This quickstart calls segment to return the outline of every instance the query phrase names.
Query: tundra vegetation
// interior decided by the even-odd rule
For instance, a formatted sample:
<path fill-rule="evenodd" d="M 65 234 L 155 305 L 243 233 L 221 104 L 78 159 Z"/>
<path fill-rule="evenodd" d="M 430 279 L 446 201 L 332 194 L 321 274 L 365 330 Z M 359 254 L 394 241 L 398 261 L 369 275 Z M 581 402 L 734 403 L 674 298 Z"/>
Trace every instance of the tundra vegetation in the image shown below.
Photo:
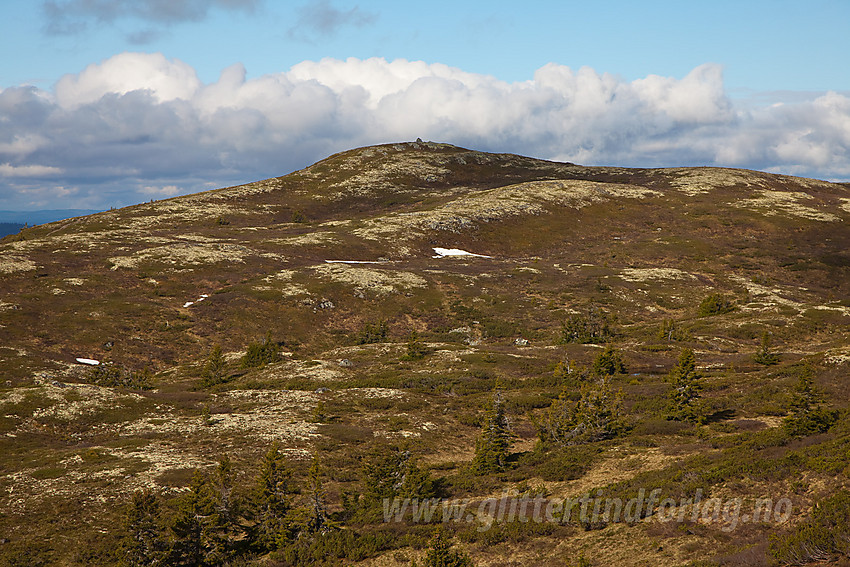
<path fill-rule="evenodd" d="M 0 243 L 0 565 L 375 565 L 794 565 L 847 561 L 850 422 L 850 238 L 847 184 L 716 168 L 636 169 L 580 166 L 421 142 L 351 149 L 287 176 L 22 229 Z M 482 502 L 605 497 L 627 500 L 656 489 L 662 496 L 635 523 L 583 517 L 570 505 L 557 521 L 537 522 L 519 513 L 491 522 L 478 510 Z M 705 519 L 695 507 L 714 499 L 739 500 L 749 519 L 757 501 L 790 502 L 788 521 Z M 662 522 L 670 498 L 681 521 Z M 434 247 L 477 255 L 435 254 Z"/>

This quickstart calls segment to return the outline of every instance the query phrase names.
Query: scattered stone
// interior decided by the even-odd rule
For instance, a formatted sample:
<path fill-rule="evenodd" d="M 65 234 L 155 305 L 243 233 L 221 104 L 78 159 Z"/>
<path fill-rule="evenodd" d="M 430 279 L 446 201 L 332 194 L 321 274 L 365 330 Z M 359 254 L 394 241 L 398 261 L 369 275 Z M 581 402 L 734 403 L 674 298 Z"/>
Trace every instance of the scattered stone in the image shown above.
<path fill-rule="evenodd" d="M 319 394 L 324 393 L 329 391 L 329 389 L 325 387 L 320 387 L 315 390 L 315 393 Z"/>
<path fill-rule="evenodd" d="M 335 304 L 331 301 L 323 298 L 317 306 L 320 309 L 331 309 L 335 308 Z"/>
<path fill-rule="evenodd" d="M 472 329 L 468 326 L 463 326 L 450 330 L 449 333 L 471 333 Z"/>
<path fill-rule="evenodd" d="M 348 368 L 353 367 L 353 363 L 348 359 L 343 359 L 339 361 L 339 366 L 342 367 L 346 367 Z"/>
<path fill-rule="evenodd" d="M 522 338 L 519 338 L 515 339 L 514 344 L 517 346 L 527 346 L 530 342 L 526 339 Z"/>

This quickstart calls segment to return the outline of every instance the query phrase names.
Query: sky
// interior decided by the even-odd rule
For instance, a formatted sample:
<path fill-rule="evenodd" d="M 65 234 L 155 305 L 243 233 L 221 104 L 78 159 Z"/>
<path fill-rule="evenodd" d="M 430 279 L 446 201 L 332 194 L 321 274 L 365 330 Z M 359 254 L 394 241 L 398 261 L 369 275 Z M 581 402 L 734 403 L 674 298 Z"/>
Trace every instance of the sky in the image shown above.
<path fill-rule="evenodd" d="M 850 180 L 850 0 L 626 0 L 507 2 L 496 0 L 407 2 L 368 0 L 275 1 L 271 0 L 4 0 L 0 6 L 0 210 L 117 207 L 282 175 L 349 148 L 423 138 L 485 151 L 507 152 L 582 164 L 644 167 L 703 166 L 737 167 L 840 181 Z"/>

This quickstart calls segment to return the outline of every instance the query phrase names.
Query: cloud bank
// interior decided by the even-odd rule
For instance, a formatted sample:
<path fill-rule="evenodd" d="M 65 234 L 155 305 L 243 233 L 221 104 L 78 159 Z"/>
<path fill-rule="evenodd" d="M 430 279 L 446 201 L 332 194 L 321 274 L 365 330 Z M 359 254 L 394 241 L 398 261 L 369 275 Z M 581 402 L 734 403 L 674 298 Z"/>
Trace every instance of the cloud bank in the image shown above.
<path fill-rule="evenodd" d="M 421 138 L 490 151 L 510 152 L 577 163 L 637 166 L 716 165 L 750 168 L 832 179 L 850 179 L 850 97 L 832 92 L 795 102 L 744 106 L 728 98 L 719 65 L 701 65 L 682 78 L 651 76 L 630 82 L 592 69 L 549 64 L 537 70 L 529 81 L 510 83 L 439 64 L 403 60 L 365 59 L 305 61 L 285 72 L 248 79 L 241 64 L 224 69 L 216 83 L 204 84 L 190 65 L 158 54 L 123 53 L 63 78 L 49 91 L 24 86 L 0 90 L 0 208 L 76 207 L 91 208 L 122 205 L 284 174 L 341 150 L 363 145 Z"/>

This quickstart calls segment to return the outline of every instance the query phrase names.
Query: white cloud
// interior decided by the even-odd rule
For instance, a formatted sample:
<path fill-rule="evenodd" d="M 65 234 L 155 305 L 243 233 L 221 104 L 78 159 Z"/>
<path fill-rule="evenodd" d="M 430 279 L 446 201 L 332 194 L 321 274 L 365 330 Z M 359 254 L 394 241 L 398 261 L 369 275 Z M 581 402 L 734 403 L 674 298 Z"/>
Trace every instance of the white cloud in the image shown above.
<path fill-rule="evenodd" d="M 31 154 L 41 147 L 43 147 L 47 144 L 47 140 L 43 136 L 29 134 L 22 131 L 21 133 L 14 135 L 10 141 L 0 142 L 0 154 L 17 157 Z"/>
<path fill-rule="evenodd" d="M 726 122 L 731 116 L 731 105 L 724 94 L 721 67 L 713 64 L 705 64 L 696 68 L 681 80 L 653 75 L 644 79 L 633 81 L 634 89 L 641 101 L 649 107 L 668 116 L 673 120 L 696 123 Z"/>
<path fill-rule="evenodd" d="M 55 87 L 56 98 L 59 104 L 66 107 L 71 107 L 93 102 L 108 94 L 125 94 L 132 91 L 143 90 L 150 92 L 159 102 L 177 99 L 190 99 L 202 85 L 194 69 L 187 64 L 177 60 L 168 60 L 160 53 L 123 53 L 114 56 L 98 64 L 92 64 L 80 73 L 75 75 L 66 75 L 59 80 Z"/>
<path fill-rule="evenodd" d="M 62 78 L 51 93 L 25 86 L 0 90 L 0 161 L 7 177 L 62 175 L 78 190 L 73 198 L 93 200 L 101 198 L 117 205 L 144 200 L 157 191 L 191 191 L 283 174 L 341 150 L 362 145 L 423 137 L 490 151 L 504 151 L 589 164 L 611 164 L 631 166 L 722 165 L 779 171 L 825 178 L 850 178 L 850 97 L 835 92 L 803 100 L 786 97 L 781 105 L 742 105 L 726 97 L 720 65 L 700 65 L 682 79 L 652 76 L 630 82 L 586 67 L 576 70 L 552 63 L 538 69 L 531 80 L 511 83 L 440 64 L 373 58 L 303 62 L 284 72 L 248 79 L 241 63 L 224 69 L 216 83 L 202 84 L 191 65 L 156 54 L 124 53 Z M 0 206 L 17 198 L 14 186 L 0 184 Z M 115 187 L 129 187 L 123 195 L 106 190 Z"/>
<path fill-rule="evenodd" d="M 161 198 L 174 196 L 180 193 L 180 188 L 175 185 L 166 185 L 164 186 L 143 186 L 139 192 L 144 195 Z"/>
<path fill-rule="evenodd" d="M 63 170 L 55 167 L 39 165 L 29 165 L 15 166 L 8 163 L 0 164 L 0 177 L 11 177 L 38 178 L 48 176 L 54 176 L 62 174 Z"/>

